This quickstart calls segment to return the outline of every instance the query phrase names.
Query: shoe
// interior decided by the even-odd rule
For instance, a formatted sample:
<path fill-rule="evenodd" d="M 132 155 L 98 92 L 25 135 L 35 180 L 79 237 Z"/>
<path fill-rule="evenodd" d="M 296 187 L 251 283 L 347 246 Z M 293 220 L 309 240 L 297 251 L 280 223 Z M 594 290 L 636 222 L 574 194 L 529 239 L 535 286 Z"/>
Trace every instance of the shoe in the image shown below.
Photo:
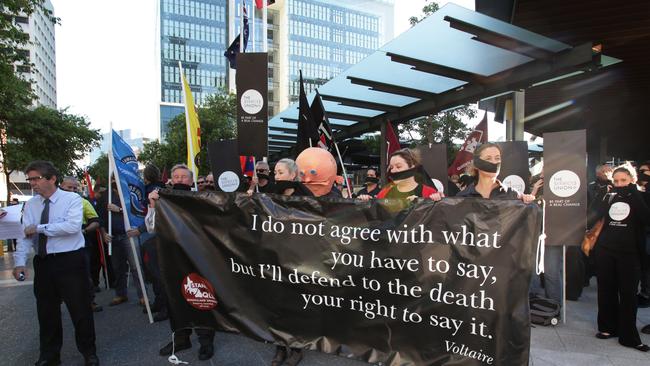
<path fill-rule="evenodd" d="M 301 349 L 296 349 L 292 348 L 290 353 L 284 364 L 284 365 L 289 366 L 297 366 L 303 357 L 303 353 Z"/>
<path fill-rule="evenodd" d="M 98 366 L 100 365 L 98 357 L 94 354 L 92 354 L 90 355 L 84 356 L 85 361 L 84 365 L 87 366 Z"/>
<path fill-rule="evenodd" d="M 206 345 L 201 345 L 199 351 L 198 356 L 199 360 L 206 360 L 211 359 L 214 353 L 214 346 L 211 344 L 204 344 Z"/>
<path fill-rule="evenodd" d="M 99 312 L 103 311 L 103 307 L 99 305 L 94 302 L 91 305 L 92 311 L 95 312 Z"/>
<path fill-rule="evenodd" d="M 611 334 L 604 332 L 598 332 L 595 336 L 596 338 L 601 339 L 608 339 L 612 338 L 617 337 L 615 334 Z"/>
<path fill-rule="evenodd" d="M 650 334 L 650 324 L 645 326 L 641 329 L 641 332 L 645 334 Z"/>
<path fill-rule="evenodd" d="M 650 351 L 650 346 L 649 346 L 645 344 L 639 344 L 641 345 L 633 346 L 625 346 L 627 347 L 635 349 L 642 352 L 646 352 Z"/>
<path fill-rule="evenodd" d="M 650 307 L 650 298 L 646 298 L 646 297 L 639 294 L 640 295 L 637 295 L 638 308 L 646 308 Z"/>
<path fill-rule="evenodd" d="M 166 311 L 161 311 L 153 314 L 153 320 L 154 322 L 158 322 L 163 321 L 169 319 L 169 316 L 167 311 L 165 310 Z"/>
<path fill-rule="evenodd" d="M 119 305 L 128 301 L 128 298 L 125 296 L 115 296 L 109 304 L 109 306 L 114 306 Z"/>
<path fill-rule="evenodd" d="M 52 359 L 44 359 L 40 358 L 38 359 L 40 360 L 36 361 L 35 366 L 57 366 L 61 364 L 60 358 Z"/>
<path fill-rule="evenodd" d="M 170 342 L 162 348 L 160 349 L 159 354 L 162 356 L 169 356 L 173 353 L 172 352 L 173 349 L 174 353 L 187 349 L 191 348 L 192 346 L 191 342 L 188 337 L 187 339 L 181 340 L 175 340 L 174 343 Z"/>
<path fill-rule="evenodd" d="M 283 364 L 287 357 L 287 350 L 285 347 L 281 346 L 276 346 L 276 352 L 274 358 L 272 359 L 271 366 L 279 366 Z"/>

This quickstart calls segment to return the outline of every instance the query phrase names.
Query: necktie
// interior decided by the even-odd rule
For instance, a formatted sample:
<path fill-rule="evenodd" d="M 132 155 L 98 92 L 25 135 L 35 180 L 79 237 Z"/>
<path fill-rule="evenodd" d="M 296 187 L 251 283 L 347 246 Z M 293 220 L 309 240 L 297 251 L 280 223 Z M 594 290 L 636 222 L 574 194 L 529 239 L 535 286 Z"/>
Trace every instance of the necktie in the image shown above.
<path fill-rule="evenodd" d="M 47 254 L 47 236 L 42 233 L 38 235 L 38 255 L 43 259 Z M 44 203 L 44 207 L 41 215 L 41 219 L 40 224 L 47 224 L 49 221 L 49 208 L 50 200 L 45 198 Z"/>

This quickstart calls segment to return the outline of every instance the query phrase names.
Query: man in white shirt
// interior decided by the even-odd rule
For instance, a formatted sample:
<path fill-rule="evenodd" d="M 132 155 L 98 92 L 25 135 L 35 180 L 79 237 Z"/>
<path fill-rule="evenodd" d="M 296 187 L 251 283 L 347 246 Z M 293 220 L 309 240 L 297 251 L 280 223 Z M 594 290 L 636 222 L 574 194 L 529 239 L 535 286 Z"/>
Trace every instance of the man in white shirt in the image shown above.
<path fill-rule="evenodd" d="M 33 161 L 25 169 L 26 178 L 37 195 L 25 203 L 23 214 L 23 223 L 25 238 L 18 240 L 14 256 L 15 266 L 13 274 L 18 281 L 28 277 L 26 262 L 31 248 L 35 249 L 34 264 L 34 287 L 40 331 L 40 354 L 36 366 L 59 365 L 62 340 L 61 302 L 65 303 L 75 328 L 75 337 L 78 350 L 83 354 L 86 366 L 100 365 L 96 355 L 94 321 L 91 305 L 91 286 L 88 280 L 88 271 L 82 231 L 82 198 L 77 194 L 60 190 L 57 186 L 58 172 L 50 162 L 42 161 Z"/>

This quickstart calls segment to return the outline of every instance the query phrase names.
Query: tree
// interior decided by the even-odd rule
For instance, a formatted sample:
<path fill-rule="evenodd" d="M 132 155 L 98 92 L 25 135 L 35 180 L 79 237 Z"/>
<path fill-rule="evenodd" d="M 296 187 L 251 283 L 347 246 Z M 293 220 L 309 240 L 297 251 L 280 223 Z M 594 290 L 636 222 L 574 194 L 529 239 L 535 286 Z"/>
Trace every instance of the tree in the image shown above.
<path fill-rule="evenodd" d="M 204 106 L 197 108 L 201 129 L 201 150 L 199 154 L 199 174 L 204 175 L 211 171 L 207 150 L 207 143 L 221 139 L 231 139 L 236 137 L 236 95 L 228 93 L 223 89 L 221 92 L 208 97 Z M 143 150 L 137 159 L 142 163 L 156 165 L 161 171 L 179 163 L 186 163 L 187 157 L 186 118 L 183 113 L 170 121 L 168 132 L 164 142 L 153 141 L 144 144 Z"/>
<path fill-rule="evenodd" d="M 106 153 L 102 153 L 99 157 L 93 164 L 88 167 L 88 172 L 90 176 L 94 179 L 96 183 L 103 187 L 108 187 L 108 167 L 109 165 L 108 156 Z"/>
<path fill-rule="evenodd" d="M 476 109 L 468 105 L 467 105 L 433 115 L 429 115 L 422 118 L 409 121 L 399 125 L 399 133 L 402 134 L 406 132 L 416 144 L 438 143 L 445 143 L 447 146 L 448 158 L 448 164 L 452 163 L 459 148 L 455 141 L 465 139 L 470 130 L 461 120 L 474 118 L 476 114 Z M 421 16 L 413 16 L 409 18 L 409 22 L 414 26 L 427 17 L 439 10 L 439 5 L 435 2 L 427 0 L 427 4 L 423 7 Z"/>
<path fill-rule="evenodd" d="M 12 65 L 15 63 L 26 65 L 30 65 L 29 55 L 23 51 L 29 43 L 29 37 L 15 21 L 16 17 L 28 17 L 38 10 L 42 11 L 53 23 L 58 23 L 60 19 L 53 16 L 51 11 L 44 7 L 45 0 L 2 0 L 0 7 L 0 64 L 5 65 Z"/>
<path fill-rule="evenodd" d="M 6 139 L 0 146 L 3 159 L 3 172 L 9 182 L 9 175 L 15 170 L 22 170 L 31 160 L 50 160 L 64 175 L 77 175 L 79 168 L 75 162 L 83 158 L 93 147 L 98 146 L 101 137 L 99 131 L 89 128 L 90 123 L 83 117 L 67 113 L 67 110 L 57 110 L 42 106 L 31 110 L 25 110 L 3 123 L 6 128 Z"/>

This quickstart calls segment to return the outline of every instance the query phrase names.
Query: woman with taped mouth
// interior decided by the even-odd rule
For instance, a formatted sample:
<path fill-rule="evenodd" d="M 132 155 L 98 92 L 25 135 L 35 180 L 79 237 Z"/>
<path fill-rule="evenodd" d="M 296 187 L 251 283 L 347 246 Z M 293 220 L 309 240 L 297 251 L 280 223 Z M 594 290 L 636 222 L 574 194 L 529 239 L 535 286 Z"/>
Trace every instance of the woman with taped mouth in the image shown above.
<path fill-rule="evenodd" d="M 273 193 L 291 196 L 313 196 L 310 190 L 299 181 L 298 166 L 294 160 L 285 158 L 278 161 L 275 166 L 274 170 L 275 184 Z M 303 357 L 302 349 L 296 348 L 291 348 L 283 346 L 276 346 L 276 352 L 274 358 L 272 359 L 271 366 L 287 365 L 290 366 L 298 365 Z"/>
<path fill-rule="evenodd" d="M 420 158 L 416 152 L 408 148 L 404 148 L 392 153 L 389 160 L 388 175 L 390 183 L 377 194 L 376 198 L 402 199 L 403 200 L 412 201 L 417 198 L 428 198 L 438 202 L 444 195 L 432 187 L 417 182 L 415 177 L 421 168 Z M 358 199 L 367 200 L 374 198 L 369 195 L 359 195 Z"/>
<path fill-rule="evenodd" d="M 487 199 L 520 199 L 525 203 L 529 203 L 533 201 L 535 196 L 521 193 L 503 185 L 497 178 L 499 174 L 501 162 L 501 149 L 497 144 L 491 143 L 484 143 L 477 148 L 474 153 L 474 158 L 469 169 L 469 174 L 475 177 L 475 181 L 466 186 L 465 189 L 456 195 L 458 197 L 481 197 Z"/>
<path fill-rule="evenodd" d="M 632 165 L 626 164 L 613 169 L 613 187 L 600 204 L 597 216 L 604 218 L 604 225 L 593 251 L 598 285 L 598 329 L 597 338 L 602 339 L 617 337 L 620 344 L 647 353 L 650 347 L 642 343 L 636 326 L 637 306 L 637 298 L 636 294 L 639 284 L 642 265 L 648 264 L 643 262 L 645 245 L 644 225 L 650 225 L 650 211 L 636 185 L 636 173 Z"/>

